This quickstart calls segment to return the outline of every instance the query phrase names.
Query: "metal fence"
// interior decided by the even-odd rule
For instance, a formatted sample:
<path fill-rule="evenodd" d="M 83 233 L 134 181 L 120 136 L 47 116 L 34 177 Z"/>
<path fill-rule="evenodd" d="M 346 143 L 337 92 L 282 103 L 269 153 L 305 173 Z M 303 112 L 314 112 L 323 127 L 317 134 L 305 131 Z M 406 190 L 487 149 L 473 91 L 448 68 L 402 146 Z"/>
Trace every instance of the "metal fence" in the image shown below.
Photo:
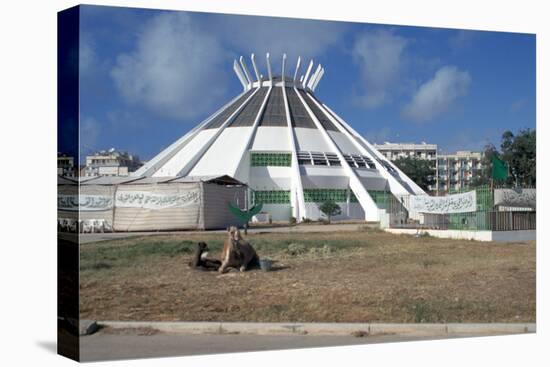
<path fill-rule="evenodd" d="M 474 230 L 510 231 L 511 230 L 532 230 L 536 229 L 536 211 L 509 211 L 489 210 L 487 211 L 478 211 L 469 213 L 447 214 L 424 214 L 424 219 L 422 223 L 418 222 L 411 227 L 420 227 L 428 229 Z"/>
<path fill-rule="evenodd" d="M 393 228 L 411 228 L 434 229 L 463 230 L 486 230 L 499 231 L 522 230 L 536 230 L 536 211 L 528 208 L 517 208 L 495 207 L 493 199 L 493 189 L 486 186 L 476 188 L 476 205 L 477 209 L 475 212 L 444 214 L 430 214 L 408 213 L 410 196 L 395 197 L 389 192 L 382 193 L 378 192 L 375 200 L 380 209 L 385 209 L 389 216 L 389 225 Z M 464 189 L 453 193 L 467 192 L 471 190 Z"/>

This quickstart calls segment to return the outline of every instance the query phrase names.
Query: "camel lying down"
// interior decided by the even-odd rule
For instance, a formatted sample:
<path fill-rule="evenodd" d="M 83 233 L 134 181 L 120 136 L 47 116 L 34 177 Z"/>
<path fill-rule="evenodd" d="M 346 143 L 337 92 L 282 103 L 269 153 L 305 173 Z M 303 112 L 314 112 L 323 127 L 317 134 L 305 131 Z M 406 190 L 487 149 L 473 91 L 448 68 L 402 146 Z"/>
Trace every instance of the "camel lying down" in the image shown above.
<path fill-rule="evenodd" d="M 259 258 L 255 250 L 250 243 L 243 239 L 238 228 L 232 225 L 228 230 L 228 236 L 224 243 L 222 254 L 222 263 L 218 270 L 220 273 L 224 273 L 227 268 L 230 267 L 238 268 L 242 273 L 251 267 L 259 267 Z"/>

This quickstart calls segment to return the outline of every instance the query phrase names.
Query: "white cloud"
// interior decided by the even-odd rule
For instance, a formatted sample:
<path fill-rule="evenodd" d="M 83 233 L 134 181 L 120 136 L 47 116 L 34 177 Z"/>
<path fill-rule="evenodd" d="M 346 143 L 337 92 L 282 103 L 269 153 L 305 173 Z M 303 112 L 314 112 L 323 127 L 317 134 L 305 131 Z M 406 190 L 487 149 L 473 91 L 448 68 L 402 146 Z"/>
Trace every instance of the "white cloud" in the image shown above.
<path fill-rule="evenodd" d="M 479 31 L 463 30 L 459 30 L 449 38 L 449 44 L 452 50 L 456 52 L 467 47 L 471 45 L 479 33 Z"/>
<path fill-rule="evenodd" d="M 190 16 L 184 13 L 164 13 L 155 17 L 144 26 L 143 30 L 138 36 L 136 49 L 129 53 L 120 54 L 117 58 L 116 64 L 110 73 L 118 90 L 129 103 L 142 105 L 162 116 L 171 118 L 192 119 L 203 113 L 211 111 L 213 107 L 219 103 L 219 97 L 225 93 L 226 86 L 224 69 L 227 65 L 221 64 L 224 60 L 224 50 L 216 38 L 201 30 L 192 20 Z"/>
<path fill-rule="evenodd" d="M 467 71 L 460 71 L 456 66 L 444 66 L 437 71 L 434 77 L 420 86 L 408 104 L 402 109 L 402 116 L 408 119 L 418 122 L 428 121 L 448 110 L 455 100 L 467 94 L 471 83 L 471 77 Z"/>
<path fill-rule="evenodd" d="M 375 32 L 365 33 L 356 39 L 352 52 L 354 61 L 359 65 L 362 87 L 364 87 L 364 94 L 357 97 L 358 101 L 364 106 L 368 108 L 374 108 L 382 105 L 386 103 L 390 100 L 390 90 L 396 84 L 402 68 L 403 60 L 403 54 L 408 42 L 405 38 L 394 34 L 390 31 L 386 30 L 380 30 Z"/>
<path fill-rule="evenodd" d="M 392 137 L 396 137 L 396 134 L 393 134 L 390 128 L 386 127 L 382 127 L 381 129 L 368 131 L 365 135 L 365 136 L 370 143 L 382 144 L 385 142 L 391 141 Z"/>
<path fill-rule="evenodd" d="M 79 66 L 80 74 L 85 76 L 91 73 L 95 65 L 98 61 L 94 46 L 90 36 L 82 34 L 80 38 L 79 47 Z"/>
<path fill-rule="evenodd" d="M 248 62 L 250 53 L 255 53 L 262 70 L 262 74 L 266 75 L 265 54 L 269 51 L 273 73 L 280 74 L 281 62 L 283 53 L 287 53 L 287 65 L 288 75 L 293 74 L 298 56 L 302 56 L 302 73 L 304 73 L 310 58 L 320 57 L 328 48 L 336 46 L 348 27 L 344 23 L 309 20 L 280 18 L 219 16 L 216 31 L 231 48 L 244 54 Z"/>
<path fill-rule="evenodd" d="M 90 117 L 83 117 L 80 123 L 80 140 L 81 152 L 85 154 L 93 151 L 97 149 L 96 145 L 101 131 L 101 126 L 94 118 Z"/>
<path fill-rule="evenodd" d="M 481 151 L 485 145 L 489 144 L 491 139 L 488 138 L 492 135 L 488 131 L 480 129 L 472 130 L 474 129 L 469 129 L 465 130 L 461 130 L 453 133 L 452 132 L 453 138 L 446 141 L 445 144 L 440 144 L 439 148 L 448 153 L 453 153 L 457 151 L 462 150 Z"/>

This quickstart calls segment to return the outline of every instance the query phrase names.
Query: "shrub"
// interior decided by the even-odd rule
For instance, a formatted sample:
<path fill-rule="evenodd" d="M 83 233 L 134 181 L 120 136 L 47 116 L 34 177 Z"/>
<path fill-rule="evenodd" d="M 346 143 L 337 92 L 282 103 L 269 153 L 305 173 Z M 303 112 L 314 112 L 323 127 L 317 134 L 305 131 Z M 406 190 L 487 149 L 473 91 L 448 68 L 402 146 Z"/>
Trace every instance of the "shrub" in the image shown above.
<path fill-rule="evenodd" d="M 433 323 L 441 321 L 441 317 L 440 313 L 436 309 L 432 307 L 427 303 L 423 301 L 416 301 L 412 306 L 414 317 L 414 323 Z"/>
<path fill-rule="evenodd" d="M 330 223 L 331 219 L 331 217 L 337 215 L 341 214 L 341 210 L 340 206 L 333 201 L 332 200 L 328 200 L 319 206 L 319 210 L 324 214 L 326 215 L 328 219 L 328 223 Z"/>
<path fill-rule="evenodd" d="M 91 269 L 95 270 L 108 269 L 112 268 L 113 267 L 109 264 L 104 262 L 97 262 L 99 263 L 94 263 L 91 267 Z"/>
<path fill-rule="evenodd" d="M 298 243 L 290 243 L 285 251 L 288 254 L 292 256 L 296 256 L 301 255 L 307 252 L 307 249 L 305 245 Z"/>
<path fill-rule="evenodd" d="M 415 237 L 420 238 L 429 238 L 432 236 L 428 233 L 430 232 L 424 231 L 422 231 L 417 233 L 416 232 Z"/>
<path fill-rule="evenodd" d="M 309 250 L 310 254 L 314 255 L 318 255 L 327 257 L 328 256 L 335 251 L 334 250 L 331 246 L 327 245 L 329 244 L 324 244 L 323 247 L 314 247 Z"/>

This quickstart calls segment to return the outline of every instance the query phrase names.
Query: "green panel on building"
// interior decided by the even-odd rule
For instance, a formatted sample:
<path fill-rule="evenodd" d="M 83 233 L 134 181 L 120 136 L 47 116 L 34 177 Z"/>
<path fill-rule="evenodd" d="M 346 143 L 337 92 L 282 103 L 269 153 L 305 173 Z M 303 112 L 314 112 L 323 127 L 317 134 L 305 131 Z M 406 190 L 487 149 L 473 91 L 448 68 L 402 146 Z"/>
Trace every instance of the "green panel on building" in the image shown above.
<path fill-rule="evenodd" d="M 392 194 L 386 191 L 376 191 L 372 190 L 374 191 L 368 191 L 369 194 L 379 209 L 380 208 L 388 208 L 390 197 Z"/>
<path fill-rule="evenodd" d="M 305 202 L 311 202 L 322 203 L 327 201 L 342 202 L 347 202 L 347 190 L 343 189 L 304 189 L 304 198 Z M 355 197 L 353 194 L 350 200 Z"/>
<path fill-rule="evenodd" d="M 290 167 L 292 159 L 290 153 L 251 153 L 251 166 L 255 167 L 278 166 Z"/>
<path fill-rule="evenodd" d="M 290 191 L 276 190 L 271 190 L 269 191 L 254 191 L 254 201 L 257 205 L 259 203 L 268 204 L 290 204 Z"/>

